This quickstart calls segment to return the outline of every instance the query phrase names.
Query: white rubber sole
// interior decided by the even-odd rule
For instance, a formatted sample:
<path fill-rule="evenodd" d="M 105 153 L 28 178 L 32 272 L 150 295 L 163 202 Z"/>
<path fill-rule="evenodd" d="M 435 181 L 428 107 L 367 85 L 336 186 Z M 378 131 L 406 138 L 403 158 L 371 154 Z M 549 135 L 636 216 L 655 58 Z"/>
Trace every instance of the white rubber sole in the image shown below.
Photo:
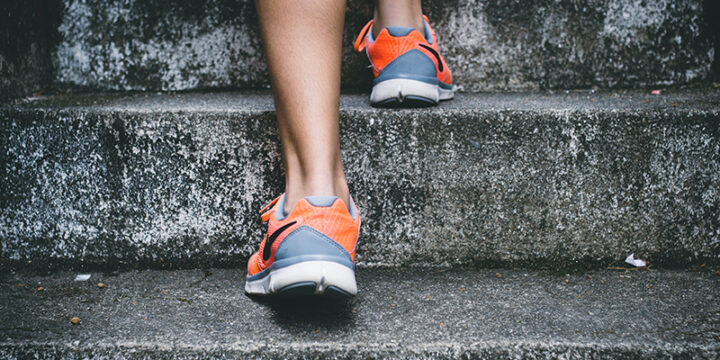
<path fill-rule="evenodd" d="M 323 295 L 327 289 L 332 287 L 353 296 L 357 294 L 357 288 L 354 270 L 336 262 L 326 261 L 306 261 L 278 269 L 272 269 L 268 275 L 261 279 L 250 281 L 246 281 L 245 290 L 248 294 L 267 295 L 278 293 L 289 287 L 297 285 L 301 285 L 307 288 L 314 283 L 314 295 Z"/>
<path fill-rule="evenodd" d="M 454 98 L 454 91 L 451 89 L 444 89 L 438 85 L 431 84 L 416 80 L 408 79 L 389 79 L 381 82 L 373 86 L 370 98 L 371 105 L 379 105 L 391 103 L 396 104 L 402 104 L 408 102 L 426 102 L 436 104 L 443 100 L 448 100 Z"/>

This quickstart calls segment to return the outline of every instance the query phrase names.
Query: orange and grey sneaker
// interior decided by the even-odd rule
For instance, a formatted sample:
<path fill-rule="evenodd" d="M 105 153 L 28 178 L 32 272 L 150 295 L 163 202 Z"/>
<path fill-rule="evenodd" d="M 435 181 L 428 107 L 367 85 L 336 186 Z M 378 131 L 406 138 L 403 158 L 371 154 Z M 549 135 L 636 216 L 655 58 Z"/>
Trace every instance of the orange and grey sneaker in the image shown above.
<path fill-rule="evenodd" d="M 397 106 L 428 106 L 437 105 L 439 101 L 452 99 L 454 95 L 451 72 L 439 52 L 435 33 L 429 25 L 427 17 L 423 16 L 424 20 L 424 35 L 412 27 L 387 27 L 382 29 L 375 39 L 372 35 L 372 20 L 366 24 L 358 36 L 353 47 L 359 52 L 364 50 L 369 58 L 375 79 L 370 99 L 371 105 L 392 107 Z"/>
<path fill-rule="evenodd" d="M 245 291 L 249 294 L 277 294 L 294 296 L 311 295 L 321 295 L 349 297 L 356 295 L 357 291 L 354 269 L 355 252 L 360 224 L 359 212 L 351 198 L 350 211 L 341 198 L 333 196 L 308 196 L 300 199 L 288 214 L 284 213 L 285 195 L 283 194 L 271 202 L 260 211 L 263 221 L 268 221 L 268 231 L 260 246 L 259 251 L 252 255 L 248 263 L 248 273 L 246 278 Z"/>

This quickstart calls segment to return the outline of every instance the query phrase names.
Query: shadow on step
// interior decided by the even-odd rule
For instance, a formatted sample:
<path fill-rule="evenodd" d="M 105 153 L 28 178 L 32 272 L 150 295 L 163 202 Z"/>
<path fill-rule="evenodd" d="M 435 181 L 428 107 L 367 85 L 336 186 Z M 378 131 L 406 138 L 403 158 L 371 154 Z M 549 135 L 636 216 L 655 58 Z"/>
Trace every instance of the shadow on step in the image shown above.
<path fill-rule="evenodd" d="M 272 321 L 291 332 L 303 333 L 320 329 L 328 331 L 346 329 L 355 323 L 355 315 L 354 306 L 356 300 L 343 298 L 305 296 L 301 297 L 278 297 L 248 296 L 255 302 L 269 308 Z"/>

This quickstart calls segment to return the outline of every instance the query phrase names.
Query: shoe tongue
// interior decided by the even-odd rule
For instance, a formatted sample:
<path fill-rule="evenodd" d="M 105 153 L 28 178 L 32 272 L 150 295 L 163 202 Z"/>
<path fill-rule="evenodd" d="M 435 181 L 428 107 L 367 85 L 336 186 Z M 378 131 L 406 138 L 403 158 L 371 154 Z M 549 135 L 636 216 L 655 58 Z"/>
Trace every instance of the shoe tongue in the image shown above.
<path fill-rule="evenodd" d="M 389 26 L 385 28 L 391 36 L 398 37 L 400 37 L 407 36 L 411 31 L 416 30 L 414 27 L 396 26 Z"/>

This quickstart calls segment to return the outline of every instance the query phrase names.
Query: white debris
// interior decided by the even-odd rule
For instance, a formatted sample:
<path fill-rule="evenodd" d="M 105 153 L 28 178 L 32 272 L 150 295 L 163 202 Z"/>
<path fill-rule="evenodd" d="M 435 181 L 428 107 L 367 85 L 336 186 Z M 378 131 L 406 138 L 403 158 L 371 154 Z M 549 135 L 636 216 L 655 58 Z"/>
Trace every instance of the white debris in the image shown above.
<path fill-rule="evenodd" d="M 86 281 L 90 279 L 91 275 L 92 274 L 79 274 L 75 277 L 74 281 Z"/>
<path fill-rule="evenodd" d="M 636 259 L 634 258 L 634 254 L 630 254 L 625 260 L 625 262 L 631 265 L 638 267 L 642 267 L 646 266 L 646 262 L 640 259 Z"/>

